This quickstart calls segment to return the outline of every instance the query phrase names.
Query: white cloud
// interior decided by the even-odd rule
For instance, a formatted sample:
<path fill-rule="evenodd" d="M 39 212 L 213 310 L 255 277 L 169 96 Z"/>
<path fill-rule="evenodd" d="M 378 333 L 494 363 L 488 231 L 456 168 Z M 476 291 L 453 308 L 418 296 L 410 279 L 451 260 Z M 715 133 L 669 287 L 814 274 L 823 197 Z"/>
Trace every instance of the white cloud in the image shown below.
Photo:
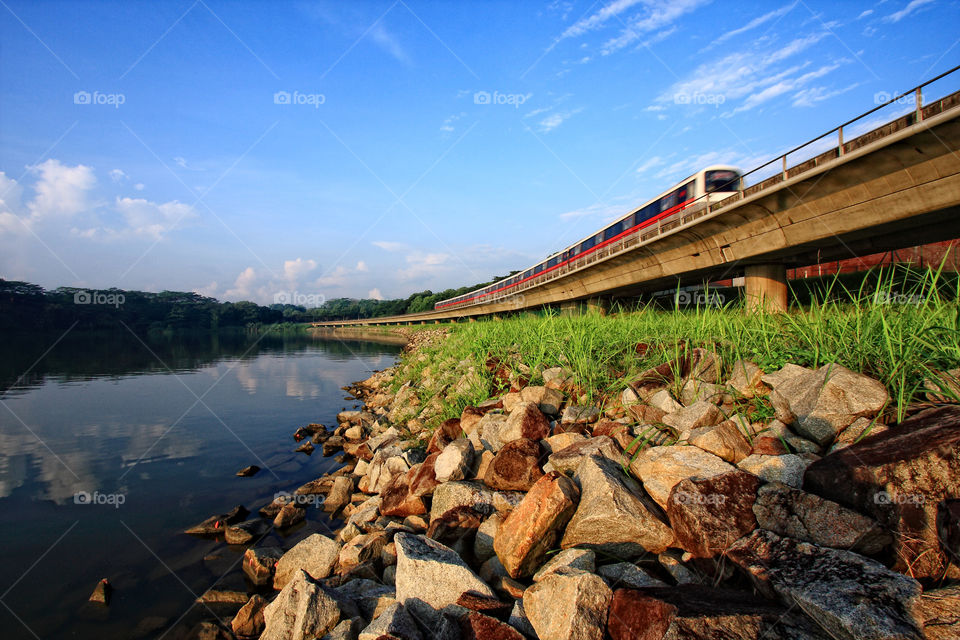
<path fill-rule="evenodd" d="M 861 14 L 860 13 L 856 19 L 859 20 L 869 16 L 873 14 L 875 10 L 871 9 L 866 9 L 868 10 L 864 10 Z"/>
<path fill-rule="evenodd" d="M 736 29 L 727 32 L 718 37 L 711 43 L 710 47 L 720 44 L 729 39 L 762 25 L 769 21 L 783 16 L 790 12 L 797 4 L 797 1 L 777 9 L 769 12 L 761 16 L 756 17 L 745 25 Z"/>
<path fill-rule="evenodd" d="M 374 288 L 369 290 L 367 296 L 368 299 L 383 300 L 384 298 L 379 288 Z"/>
<path fill-rule="evenodd" d="M 116 201 L 116 209 L 123 216 L 128 228 L 124 230 L 140 235 L 147 235 L 157 239 L 170 231 L 174 230 L 182 221 L 196 217 L 196 213 L 192 206 L 176 201 L 176 200 L 160 204 L 143 199 L 122 198 L 118 197 Z"/>
<path fill-rule="evenodd" d="M 136 183 L 138 184 L 134 185 L 134 189 L 138 191 L 143 191 L 145 187 L 146 186 L 142 183 Z"/>
<path fill-rule="evenodd" d="M 120 169 L 112 169 L 109 173 L 110 178 L 113 182 L 118 183 L 127 177 L 124 171 Z"/>
<path fill-rule="evenodd" d="M 394 252 L 402 249 L 405 247 L 402 243 L 390 241 L 373 241 L 372 244 L 386 251 Z"/>
<path fill-rule="evenodd" d="M 636 173 L 641 174 L 647 173 L 652 169 L 663 164 L 665 162 L 660 157 L 654 156 L 649 159 L 636 168 Z"/>
<path fill-rule="evenodd" d="M 883 18 L 883 22 L 894 23 L 898 22 L 926 5 L 930 4 L 935 0 L 912 0 L 904 8 Z"/>
<path fill-rule="evenodd" d="M 235 299 L 247 299 L 253 296 L 254 292 L 252 288 L 256 285 L 257 275 L 253 267 L 246 267 L 237 277 L 232 288 L 225 292 L 225 297 Z"/>
<path fill-rule="evenodd" d="M 582 108 L 578 108 L 573 110 L 554 113 L 541 120 L 539 123 L 539 128 L 543 133 L 547 133 L 555 129 L 576 114 L 584 110 Z"/>
<path fill-rule="evenodd" d="M 387 31 L 382 22 L 379 22 L 368 32 L 375 44 L 394 58 L 404 64 L 410 64 L 410 57 L 394 35 Z"/>
<path fill-rule="evenodd" d="M 41 164 L 29 167 L 30 172 L 40 177 L 34 186 L 35 198 L 27 205 L 35 222 L 50 217 L 71 217 L 86 210 L 89 206 L 88 193 L 96 185 L 96 179 L 92 168 L 82 165 L 71 167 L 61 164 L 58 160 L 50 159 Z"/>
<path fill-rule="evenodd" d="M 357 262 L 355 269 L 355 270 L 362 273 L 368 271 L 368 268 L 365 261 L 361 260 Z"/>
<path fill-rule="evenodd" d="M 290 282 L 295 283 L 304 275 L 309 273 L 316 269 L 317 263 L 313 259 L 304 260 L 298 257 L 296 260 L 286 260 L 283 266 L 284 276 Z"/>
<path fill-rule="evenodd" d="M 811 81 L 819 78 L 838 68 L 849 61 L 841 59 L 837 64 L 825 65 L 814 71 L 792 78 L 785 79 L 781 81 L 747 97 L 742 105 L 733 110 L 733 113 L 749 110 L 782 94 L 802 88 Z M 819 87 L 820 92 L 825 91 L 823 87 Z"/>

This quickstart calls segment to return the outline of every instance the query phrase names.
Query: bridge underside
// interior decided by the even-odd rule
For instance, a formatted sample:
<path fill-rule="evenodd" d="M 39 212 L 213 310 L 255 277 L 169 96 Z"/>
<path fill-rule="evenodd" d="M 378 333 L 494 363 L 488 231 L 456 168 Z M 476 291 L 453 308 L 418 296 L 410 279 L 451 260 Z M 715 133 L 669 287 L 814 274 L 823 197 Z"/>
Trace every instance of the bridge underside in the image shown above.
<path fill-rule="evenodd" d="M 630 250 L 531 289 L 507 301 L 452 310 L 322 325 L 375 324 L 444 320 L 508 312 L 606 296 L 628 297 L 684 285 L 741 276 L 754 265 L 774 265 L 791 268 L 897 249 L 960 237 L 960 118 L 954 109 L 881 139 L 764 190 Z"/>

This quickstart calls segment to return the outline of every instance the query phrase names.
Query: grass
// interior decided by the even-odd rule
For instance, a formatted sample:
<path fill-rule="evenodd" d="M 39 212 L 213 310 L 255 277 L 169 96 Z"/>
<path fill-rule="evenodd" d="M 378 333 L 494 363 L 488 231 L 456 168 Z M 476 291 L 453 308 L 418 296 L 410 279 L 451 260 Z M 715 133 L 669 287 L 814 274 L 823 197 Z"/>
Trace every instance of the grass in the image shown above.
<path fill-rule="evenodd" d="M 643 370 L 674 359 L 685 346 L 700 346 L 717 351 L 724 365 L 722 376 L 726 380 L 736 359 L 750 359 L 767 372 L 775 371 L 788 362 L 814 368 L 834 362 L 882 381 L 889 390 L 897 419 L 902 419 L 907 406 L 927 391 L 924 379 L 944 379 L 943 371 L 960 366 L 960 284 L 954 274 L 944 275 L 939 269 L 915 270 L 893 268 L 870 273 L 854 291 L 838 279 L 803 295 L 808 304 L 794 304 L 788 313 L 747 312 L 739 303 L 719 307 L 665 310 L 650 305 L 605 316 L 594 313 L 569 315 L 547 312 L 452 326 L 449 338 L 424 350 L 428 361 L 413 363 L 396 383 L 417 379 L 424 366 L 469 360 L 489 382 L 484 363 L 491 355 L 516 368 L 523 364 L 532 368 L 531 384 L 541 383 L 543 369 L 560 365 L 570 371 L 587 401 L 599 405 L 625 388 L 627 382 Z M 485 385 L 478 385 L 468 393 L 444 400 L 444 417 L 451 417 L 468 404 L 485 399 Z M 757 404 L 759 414 L 771 409 Z"/>

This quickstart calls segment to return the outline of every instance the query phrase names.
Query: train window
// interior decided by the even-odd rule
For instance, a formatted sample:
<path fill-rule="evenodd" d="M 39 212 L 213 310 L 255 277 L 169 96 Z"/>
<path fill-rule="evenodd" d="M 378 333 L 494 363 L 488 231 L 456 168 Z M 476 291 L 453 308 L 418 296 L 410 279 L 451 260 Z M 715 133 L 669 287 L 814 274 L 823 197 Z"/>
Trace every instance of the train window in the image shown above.
<path fill-rule="evenodd" d="M 604 240 L 609 240 L 622 232 L 623 228 L 623 221 L 614 224 L 607 228 L 604 232 Z"/>
<path fill-rule="evenodd" d="M 523 274 L 523 278 L 526 279 L 532 276 L 532 270 L 528 270 Z"/>
<path fill-rule="evenodd" d="M 579 249 L 579 254 L 590 249 L 595 245 L 595 238 L 591 237 L 581 243 Z"/>
<path fill-rule="evenodd" d="M 543 268 L 544 268 L 543 264 L 540 264 L 533 268 L 534 275 L 539 273 L 542 272 Z"/>
<path fill-rule="evenodd" d="M 558 262 L 559 258 L 557 257 L 552 257 L 547 263 L 547 268 L 549 268 L 555 266 Z"/>
<path fill-rule="evenodd" d="M 727 170 L 714 170 L 705 172 L 705 188 L 707 193 L 716 192 L 724 192 L 737 191 L 739 188 L 740 175 L 735 171 Z"/>

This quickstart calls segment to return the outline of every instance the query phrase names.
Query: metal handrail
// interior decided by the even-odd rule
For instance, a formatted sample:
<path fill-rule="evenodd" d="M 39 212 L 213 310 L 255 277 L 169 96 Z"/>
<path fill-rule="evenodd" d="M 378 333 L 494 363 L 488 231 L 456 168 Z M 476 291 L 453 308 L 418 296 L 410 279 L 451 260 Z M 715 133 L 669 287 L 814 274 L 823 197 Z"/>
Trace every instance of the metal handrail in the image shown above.
<path fill-rule="evenodd" d="M 869 132 L 845 142 L 843 136 L 844 128 L 912 94 L 915 96 L 915 124 L 923 121 L 923 88 L 960 70 L 958 65 L 923 83 L 839 125 L 828 131 L 797 146 L 741 175 L 741 187 L 736 193 L 713 203 L 709 201 L 711 194 L 707 193 L 697 198 L 682 210 L 661 221 L 653 228 L 638 230 L 603 248 L 610 252 L 602 258 L 608 259 L 627 250 L 626 240 L 639 237 L 641 244 L 675 228 L 672 223 L 679 222 L 678 226 L 682 226 L 744 198 L 743 179 L 779 161 L 782 165 L 781 181 L 787 179 L 789 171 L 800 166 L 788 167 L 787 156 L 835 133 L 838 137 L 837 156 L 845 155 L 845 147 Z M 599 250 L 583 257 L 579 257 L 562 268 L 516 285 L 513 294 L 499 295 L 492 301 L 466 301 L 447 306 L 443 310 L 452 310 L 500 301 L 541 285 L 545 281 L 559 278 L 600 260 Z M 684 210 L 690 210 L 700 199 L 707 199 L 702 209 L 684 214 Z M 621 245 L 617 251 L 611 248 L 617 245 Z"/>

